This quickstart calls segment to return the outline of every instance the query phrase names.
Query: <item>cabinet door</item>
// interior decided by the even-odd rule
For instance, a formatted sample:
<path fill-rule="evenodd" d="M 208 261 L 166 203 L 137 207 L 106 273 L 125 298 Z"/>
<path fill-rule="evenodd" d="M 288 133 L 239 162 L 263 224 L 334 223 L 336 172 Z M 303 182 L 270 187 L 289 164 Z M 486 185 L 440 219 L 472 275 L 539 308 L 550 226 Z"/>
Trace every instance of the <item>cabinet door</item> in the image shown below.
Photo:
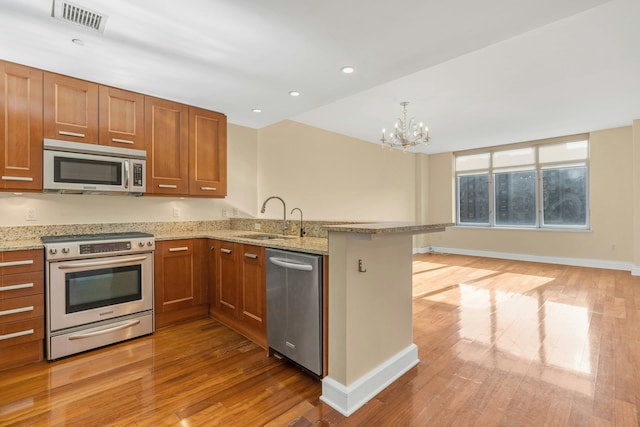
<path fill-rule="evenodd" d="M 238 265 L 237 256 L 239 249 L 242 245 L 230 242 L 218 241 L 215 250 L 215 265 L 216 269 L 215 282 L 215 309 L 222 314 L 229 316 L 233 318 L 237 317 L 238 297 L 238 287 L 237 283 L 238 275 Z"/>
<path fill-rule="evenodd" d="M 239 314 L 240 321 L 257 332 L 266 333 L 266 286 L 265 263 L 265 247 L 249 245 L 243 245 L 242 250 L 242 267 Z"/>
<path fill-rule="evenodd" d="M 2 78 L 0 92 L 0 189 L 21 191 L 42 190 L 42 141 L 43 137 L 42 122 L 42 91 L 43 71 L 6 62 L 0 61 L 0 71 Z"/>
<path fill-rule="evenodd" d="M 98 144 L 98 84 L 56 74 L 44 72 L 44 137 L 55 139 Z"/>
<path fill-rule="evenodd" d="M 157 242 L 154 258 L 155 262 L 154 288 L 155 292 L 155 308 L 157 316 L 175 310 L 185 309 L 194 305 L 194 290 L 196 273 L 194 269 L 194 249 L 192 240 L 173 240 Z"/>
<path fill-rule="evenodd" d="M 144 102 L 144 95 L 106 86 L 100 86 L 99 91 L 99 130 L 100 128 L 99 140 L 100 144 L 124 148 L 145 149 Z"/>
<path fill-rule="evenodd" d="M 188 195 L 188 107 L 182 104 L 151 97 L 145 97 L 145 121 L 146 129 L 145 134 L 147 154 L 147 191 L 153 194 L 180 195 Z"/>
<path fill-rule="evenodd" d="M 224 197 L 227 193 L 227 166 L 226 157 L 227 122 L 226 115 L 193 107 L 189 107 L 189 191 L 190 195 Z"/>

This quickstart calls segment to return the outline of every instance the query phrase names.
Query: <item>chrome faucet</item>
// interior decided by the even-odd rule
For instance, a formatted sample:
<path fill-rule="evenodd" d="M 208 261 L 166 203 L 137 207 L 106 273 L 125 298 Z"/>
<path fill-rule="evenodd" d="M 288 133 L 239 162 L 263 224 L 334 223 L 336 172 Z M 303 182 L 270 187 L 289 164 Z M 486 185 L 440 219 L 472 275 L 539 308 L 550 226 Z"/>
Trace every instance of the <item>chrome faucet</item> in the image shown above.
<path fill-rule="evenodd" d="M 300 213 L 300 229 L 299 233 L 300 237 L 304 237 L 306 233 L 305 230 L 305 228 L 303 226 L 303 213 L 301 209 L 296 207 L 297 208 L 293 208 L 290 213 L 293 214 L 294 211 L 298 210 Z"/>
<path fill-rule="evenodd" d="M 266 209 L 266 205 L 268 201 L 275 198 L 281 201 L 283 205 L 283 215 L 282 234 L 284 235 L 286 234 L 286 230 L 288 229 L 287 225 L 286 214 L 286 205 L 283 199 L 277 196 L 271 196 L 266 199 L 263 204 L 260 213 L 264 213 Z"/>

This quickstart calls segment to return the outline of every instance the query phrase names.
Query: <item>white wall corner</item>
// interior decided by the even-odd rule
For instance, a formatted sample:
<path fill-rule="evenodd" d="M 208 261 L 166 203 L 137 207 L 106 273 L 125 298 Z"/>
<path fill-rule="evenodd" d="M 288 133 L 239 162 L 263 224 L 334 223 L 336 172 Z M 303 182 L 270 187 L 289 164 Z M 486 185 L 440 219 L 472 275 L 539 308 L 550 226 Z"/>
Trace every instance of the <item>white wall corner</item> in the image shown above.
<path fill-rule="evenodd" d="M 327 376 L 322 381 L 322 394 L 319 399 L 347 417 L 352 414 L 401 376 L 419 363 L 417 347 L 414 343 L 407 347 L 350 385 L 346 386 Z"/>

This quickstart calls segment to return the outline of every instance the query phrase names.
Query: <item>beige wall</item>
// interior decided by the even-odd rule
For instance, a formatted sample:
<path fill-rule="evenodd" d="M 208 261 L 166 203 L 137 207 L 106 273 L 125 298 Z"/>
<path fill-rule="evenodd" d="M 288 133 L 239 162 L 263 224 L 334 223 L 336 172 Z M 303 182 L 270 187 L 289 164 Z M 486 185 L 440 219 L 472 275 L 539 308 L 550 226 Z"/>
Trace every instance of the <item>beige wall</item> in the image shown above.
<path fill-rule="evenodd" d="M 515 230 L 501 229 L 452 227 L 444 233 L 438 233 L 428 236 L 428 244 L 437 247 L 554 257 L 581 258 L 626 263 L 631 263 L 633 255 L 633 175 L 632 127 L 625 127 L 594 132 L 590 134 L 590 199 L 591 231 Z M 454 179 L 453 157 L 451 153 L 430 156 L 430 195 L 428 217 L 431 223 L 456 217 L 451 197 L 454 193 Z"/>
<path fill-rule="evenodd" d="M 633 216 L 633 232 L 632 236 L 634 244 L 633 263 L 633 271 L 634 275 L 640 275 L 640 119 L 633 122 L 632 139 L 633 164 L 637 166 L 633 169 L 633 189 L 632 196 L 634 201 L 632 210 Z"/>
<path fill-rule="evenodd" d="M 412 344 L 412 339 L 411 236 L 404 234 L 388 234 L 372 238 L 367 235 L 355 235 L 339 232 L 329 232 L 329 250 L 332 261 L 328 276 L 331 287 L 329 294 L 329 330 L 336 333 L 329 333 L 329 376 L 346 387 L 374 370 Z M 360 272 L 352 266 L 358 266 L 359 259 L 363 261 L 366 272 Z"/>
<path fill-rule="evenodd" d="M 223 200 L 167 197 L 85 196 L 73 195 L 0 193 L 0 226 L 116 222 L 145 221 L 190 221 L 222 218 L 223 207 L 231 216 L 235 207 L 243 217 L 281 218 L 282 208 L 272 202 L 264 215 L 257 212 L 262 202 L 269 195 L 279 195 L 287 201 L 288 215 L 293 206 L 302 208 L 307 219 L 328 220 L 393 220 L 438 223 L 454 221 L 455 214 L 453 154 L 417 155 L 387 150 L 363 141 L 291 121 L 284 121 L 260 130 L 229 124 L 228 135 L 228 197 Z M 433 247 L 550 257 L 588 259 L 630 264 L 640 269 L 640 243 L 634 247 L 634 241 L 640 242 L 640 222 L 633 219 L 640 216 L 640 168 L 632 168 L 640 162 L 640 119 L 631 126 L 591 132 L 590 203 L 591 231 L 566 231 L 450 228 L 444 233 L 427 234 L 414 238 L 415 248 Z M 36 208 L 37 221 L 25 221 L 26 208 Z M 174 207 L 180 208 L 181 217 L 173 217 Z"/>
<path fill-rule="evenodd" d="M 228 216 L 233 213 L 233 207 L 239 208 L 239 216 L 254 216 L 257 211 L 257 130 L 230 124 L 228 128 L 228 190 L 229 196 L 225 199 L 212 199 L 165 197 L 143 197 L 88 195 L 35 194 L 25 193 L 17 196 L 12 193 L 0 193 L 0 226 L 122 222 L 151 221 L 184 221 L 217 219 L 222 218 L 222 208 L 227 209 Z M 36 208 L 37 221 L 26 221 L 25 212 L 27 208 Z M 174 208 L 180 208 L 180 217 L 173 217 Z"/>
<path fill-rule="evenodd" d="M 415 221 L 415 168 L 414 155 L 395 151 L 384 150 L 377 145 L 292 121 L 282 121 L 259 131 L 258 154 L 259 161 L 258 174 L 258 192 L 260 204 L 269 196 L 278 195 L 284 199 L 289 211 L 295 207 L 302 208 L 305 218 L 320 220 L 388 220 Z M 282 218 L 282 207 L 271 201 L 263 218 Z"/>

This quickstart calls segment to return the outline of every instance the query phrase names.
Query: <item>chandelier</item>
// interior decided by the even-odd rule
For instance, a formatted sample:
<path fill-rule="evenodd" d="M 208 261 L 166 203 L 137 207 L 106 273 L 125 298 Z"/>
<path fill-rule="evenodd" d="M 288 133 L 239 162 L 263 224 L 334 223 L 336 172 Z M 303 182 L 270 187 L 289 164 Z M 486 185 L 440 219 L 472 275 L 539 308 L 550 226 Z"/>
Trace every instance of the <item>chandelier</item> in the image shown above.
<path fill-rule="evenodd" d="M 382 129 L 382 135 L 381 142 L 383 147 L 396 148 L 400 148 L 404 151 L 409 148 L 422 144 L 426 144 L 430 141 L 430 137 L 428 127 L 423 125 L 423 123 L 416 124 L 413 118 L 407 121 L 407 106 L 409 102 L 405 101 L 400 103 L 403 108 L 402 117 L 398 119 L 392 132 L 389 132 L 388 138 L 385 134 L 385 129 Z"/>

